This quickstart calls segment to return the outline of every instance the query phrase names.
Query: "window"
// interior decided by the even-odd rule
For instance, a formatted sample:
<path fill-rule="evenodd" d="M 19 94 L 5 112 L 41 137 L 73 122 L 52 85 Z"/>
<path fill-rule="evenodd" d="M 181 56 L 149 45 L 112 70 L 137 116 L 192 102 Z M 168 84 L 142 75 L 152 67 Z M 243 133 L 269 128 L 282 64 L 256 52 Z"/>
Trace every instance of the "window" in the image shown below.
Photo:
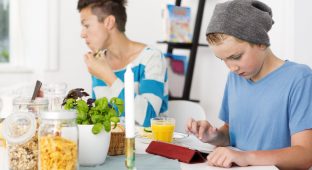
<path fill-rule="evenodd" d="M 10 61 L 9 48 L 9 9 L 8 0 L 0 0 L 0 38 L 0 63 L 7 63 Z"/>
<path fill-rule="evenodd" d="M 38 71 L 58 71 L 58 57 L 59 21 L 59 0 L 39 0 L 41 1 L 33 0 L 0 0 L 0 73 L 13 72 L 28 72 L 37 70 Z M 37 9 L 35 15 L 33 9 Z"/>

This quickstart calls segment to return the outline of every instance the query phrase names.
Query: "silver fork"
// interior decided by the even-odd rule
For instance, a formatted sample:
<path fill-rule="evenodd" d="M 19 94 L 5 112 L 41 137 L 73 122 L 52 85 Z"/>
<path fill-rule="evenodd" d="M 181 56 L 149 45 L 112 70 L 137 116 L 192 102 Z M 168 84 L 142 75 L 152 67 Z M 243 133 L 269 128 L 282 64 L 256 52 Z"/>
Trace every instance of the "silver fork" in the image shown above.
<path fill-rule="evenodd" d="M 105 54 L 105 53 L 107 49 L 103 49 L 98 51 L 94 54 L 94 58 L 96 58 L 96 59 L 100 57 Z"/>

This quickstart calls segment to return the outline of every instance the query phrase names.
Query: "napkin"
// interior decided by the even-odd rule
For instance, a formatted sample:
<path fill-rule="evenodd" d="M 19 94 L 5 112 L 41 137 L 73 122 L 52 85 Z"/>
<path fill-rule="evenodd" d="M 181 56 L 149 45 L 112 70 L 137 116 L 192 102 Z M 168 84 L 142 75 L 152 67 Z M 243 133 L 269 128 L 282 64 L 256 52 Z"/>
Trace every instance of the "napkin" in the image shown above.
<path fill-rule="evenodd" d="M 157 141 L 152 141 L 149 145 L 146 150 L 147 153 L 153 154 L 165 157 L 171 159 L 176 159 L 182 162 L 187 163 L 201 163 L 206 161 L 206 156 L 208 155 L 207 153 L 203 153 L 196 150 L 190 149 L 185 147 L 172 144 L 168 143 L 161 142 Z"/>

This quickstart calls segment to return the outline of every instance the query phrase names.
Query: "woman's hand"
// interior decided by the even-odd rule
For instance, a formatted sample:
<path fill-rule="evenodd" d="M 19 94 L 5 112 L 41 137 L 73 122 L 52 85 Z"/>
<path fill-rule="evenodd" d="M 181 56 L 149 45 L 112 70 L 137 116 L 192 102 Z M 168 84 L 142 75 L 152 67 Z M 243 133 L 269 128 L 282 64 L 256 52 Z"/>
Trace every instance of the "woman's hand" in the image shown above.
<path fill-rule="evenodd" d="M 102 80 L 106 83 L 111 86 L 113 83 L 117 78 L 114 73 L 109 64 L 106 58 L 103 53 L 99 54 L 100 56 L 96 58 L 95 59 L 94 54 L 93 52 L 89 52 L 84 56 L 84 60 L 87 66 L 88 70 L 89 73 L 98 78 Z"/>
<path fill-rule="evenodd" d="M 235 164 L 239 166 L 248 166 L 247 159 L 247 152 L 240 151 L 236 151 L 226 147 L 218 147 L 211 153 L 207 156 L 207 163 L 212 166 L 222 167 L 229 168 L 233 166 Z"/>

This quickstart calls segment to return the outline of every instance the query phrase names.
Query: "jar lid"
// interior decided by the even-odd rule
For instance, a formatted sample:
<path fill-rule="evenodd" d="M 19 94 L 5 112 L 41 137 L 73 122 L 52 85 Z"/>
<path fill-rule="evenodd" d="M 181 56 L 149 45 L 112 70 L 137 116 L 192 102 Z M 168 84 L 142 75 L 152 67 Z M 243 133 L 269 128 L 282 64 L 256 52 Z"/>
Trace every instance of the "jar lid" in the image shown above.
<path fill-rule="evenodd" d="M 36 124 L 37 126 L 36 120 L 34 115 L 29 113 L 13 113 L 4 120 L 3 124 L 2 133 L 4 138 L 10 143 L 17 144 L 21 144 L 26 142 L 32 138 L 35 134 L 36 130 Z"/>
<path fill-rule="evenodd" d="M 61 110 L 63 111 L 48 112 L 44 112 L 40 113 L 41 120 L 42 119 L 59 120 L 65 120 L 76 119 L 77 115 L 76 117 L 76 112 L 72 111 L 71 111 Z"/>

